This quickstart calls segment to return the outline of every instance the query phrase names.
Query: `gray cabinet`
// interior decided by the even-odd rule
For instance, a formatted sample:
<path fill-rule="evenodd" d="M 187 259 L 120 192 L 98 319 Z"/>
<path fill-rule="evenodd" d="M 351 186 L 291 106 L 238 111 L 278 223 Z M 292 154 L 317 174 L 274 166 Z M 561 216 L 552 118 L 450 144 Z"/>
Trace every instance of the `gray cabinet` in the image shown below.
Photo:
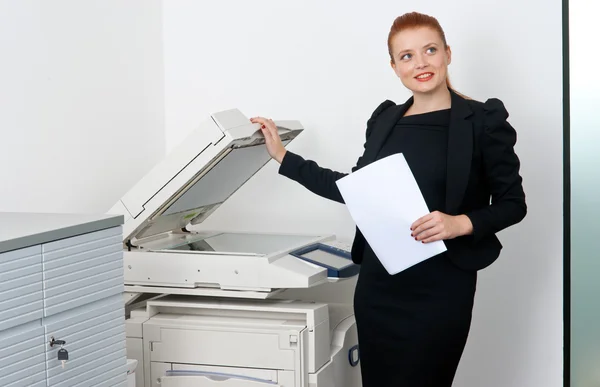
<path fill-rule="evenodd" d="M 29 246 L 27 235 L 19 235 L 19 239 L 10 240 L 13 244 L 0 240 L 0 353 L 0 387 L 24 387 L 127 386 L 125 338 L 125 321 L 123 300 L 122 217 L 91 219 L 87 217 L 78 229 L 77 216 L 67 218 L 62 218 L 56 233 L 46 229 L 43 234 L 32 232 L 30 240 L 38 243 Z M 63 365 L 56 355 L 61 345 L 50 345 L 52 340 L 65 340 L 70 359 Z M 14 247 L 17 242 L 23 246 L 2 252 L 1 247 L 7 245 Z M 2 213 L 0 213 L 0 226 L 2 226 Z"/>

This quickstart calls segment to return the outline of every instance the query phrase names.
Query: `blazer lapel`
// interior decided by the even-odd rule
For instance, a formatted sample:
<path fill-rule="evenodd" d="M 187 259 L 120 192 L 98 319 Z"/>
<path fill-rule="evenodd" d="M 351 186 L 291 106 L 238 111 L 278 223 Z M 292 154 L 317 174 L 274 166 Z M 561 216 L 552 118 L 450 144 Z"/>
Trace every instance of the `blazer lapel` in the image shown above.
<path fill-rule="evenodd" d="M 462 202 L 469 179 L 473 148 L 473 132 L 472 123 L 468 118 L 473 114 L 467 101 L 450 89 L 451 95 L 451 114 L 448 135 L 447 162 L 446 203 L 446 212 L 451 215 L 456 215 Z"/>

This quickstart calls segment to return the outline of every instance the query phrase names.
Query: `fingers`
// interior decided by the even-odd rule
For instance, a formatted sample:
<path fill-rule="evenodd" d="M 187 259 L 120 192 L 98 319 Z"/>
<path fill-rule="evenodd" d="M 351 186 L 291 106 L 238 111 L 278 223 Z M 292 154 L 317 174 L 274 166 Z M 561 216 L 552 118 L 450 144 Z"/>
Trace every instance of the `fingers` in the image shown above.
<path fill-rule="evenodd" d="M 258 123 L 265 126 L 268 124 L 268 120 L 266 118 L 260 117 L 253 117 L 249 120 L 253 123 Z"/>
<path fill-rule="evenodd" d="M 268 119 L 261 117 L 253 117 L 249 120 L 253 123 L 256 123 L 260 124 L 260 128 L 263 135 L 268 143 L 272 141 L 274 139 L 272 133 L 272 132 L 269 127 L 271 125 Z"/>
<path fill-rule="evenodd" d="M 429 243 L 445 239 L 442 233 L 439 233 L 423 240 L 422 243 Z"/>
<path fill-rule="evenodd" d="M 272 119 L 268 119 L 267 121 L 268 123 L 267 127 L 274 139 L 279 137 L 278 129 L 276 125 Z"/>
<path fill-rule="evenodd" d="M 433 227 L 437 224 L 436 219 L 431 215 L 429 215 L 422 218 L 424 220 L 415 222 L 418 226 L 414 228 L 412 228 L 412 231 L 411 236 L 415 237 L 417 236 L 424 231 L 429 229 Z"/>
<path fill-rule="evenodd" d="M 275 139 L 279 136 L 277 127 L 273 120 L 262 117 L 253 117 L 249 120 L 253 123 L 259 123 L 261 126 L 261 130 L 266 137 L 268 135 L 271 139 Z"/>
<path fill-rule="evenodd" d="M 262 117 L 253 117 L 249 120 L 253 123 L 258 123 L 270 129 L 276 129 L 276 126 L 273 120 Z"/>
<path fill-rule="evenodd" d="M 434 237 L 443 237 L 443 233 L 444 229 L 443 225 L 438 223 L 438 224 L 433 223 L 433 226 L 417 235 L 415 238 L 418 241 L 424 241 L 432 239 Z"/>
<path fill-rule="evenodd" d="M 412 224 L 410 230 L 414 232 L 420 226 L 424 223 L 428 221 L 433 217 L 432 213 L 431 213 L 422 217 L 417 220 Z"/>
<path fill-rule="evenodd" d="M 411 235 L 416 240 L 425 243 L 446 239 L 449 235 L 446 229 L 444 218 L 444 214 L 438 211 L 434 211 L 429 214 L 422 217 L 415 221 L 411 227 L 412 232 Z"/>

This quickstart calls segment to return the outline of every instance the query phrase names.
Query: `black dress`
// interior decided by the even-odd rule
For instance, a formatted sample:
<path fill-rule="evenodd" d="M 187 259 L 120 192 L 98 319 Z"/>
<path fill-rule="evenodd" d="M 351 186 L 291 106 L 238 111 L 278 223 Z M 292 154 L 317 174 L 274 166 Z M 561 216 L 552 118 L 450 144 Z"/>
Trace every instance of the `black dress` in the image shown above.
<path fill-rule="evenodd" d="M 450 387 L 466 342 L 470 326 L 476 283 L 476 272 L 463 271 L 451 263 L 445 252 L 411 267 L 395 275 L 389 275 L 367 243 L 364 253 L 354 299 L 355 314 L 359 339 L 360 362 L 364 387 Z M 450 116 L 450 109 L 438 111 L 401 118 L 378 154 L 378 159 L 397 153 L 403 153 L 424 197 L 430 211 L 444 211 L 446 179 L 447 133 Z"/>

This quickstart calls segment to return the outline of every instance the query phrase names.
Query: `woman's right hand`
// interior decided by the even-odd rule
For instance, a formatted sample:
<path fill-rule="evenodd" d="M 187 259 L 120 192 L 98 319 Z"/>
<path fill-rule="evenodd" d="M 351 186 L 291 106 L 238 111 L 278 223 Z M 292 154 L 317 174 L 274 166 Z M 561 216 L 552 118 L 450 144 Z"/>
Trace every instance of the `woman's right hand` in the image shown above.
<path fill-rule="evenodd" d="M 253 123 L 258 123 L 261 125 L 261 129 L 264 136 L 266 145 L 269 155 L 279 163 L 281 164 L 284 156 L 285 156 L 286 150 L 282 143 L 281 139 L 279 135 L 278 130 L 275 124 L 271 119 L 267 119 L 262 117 L 254 117 L 249 120 Z"/>

